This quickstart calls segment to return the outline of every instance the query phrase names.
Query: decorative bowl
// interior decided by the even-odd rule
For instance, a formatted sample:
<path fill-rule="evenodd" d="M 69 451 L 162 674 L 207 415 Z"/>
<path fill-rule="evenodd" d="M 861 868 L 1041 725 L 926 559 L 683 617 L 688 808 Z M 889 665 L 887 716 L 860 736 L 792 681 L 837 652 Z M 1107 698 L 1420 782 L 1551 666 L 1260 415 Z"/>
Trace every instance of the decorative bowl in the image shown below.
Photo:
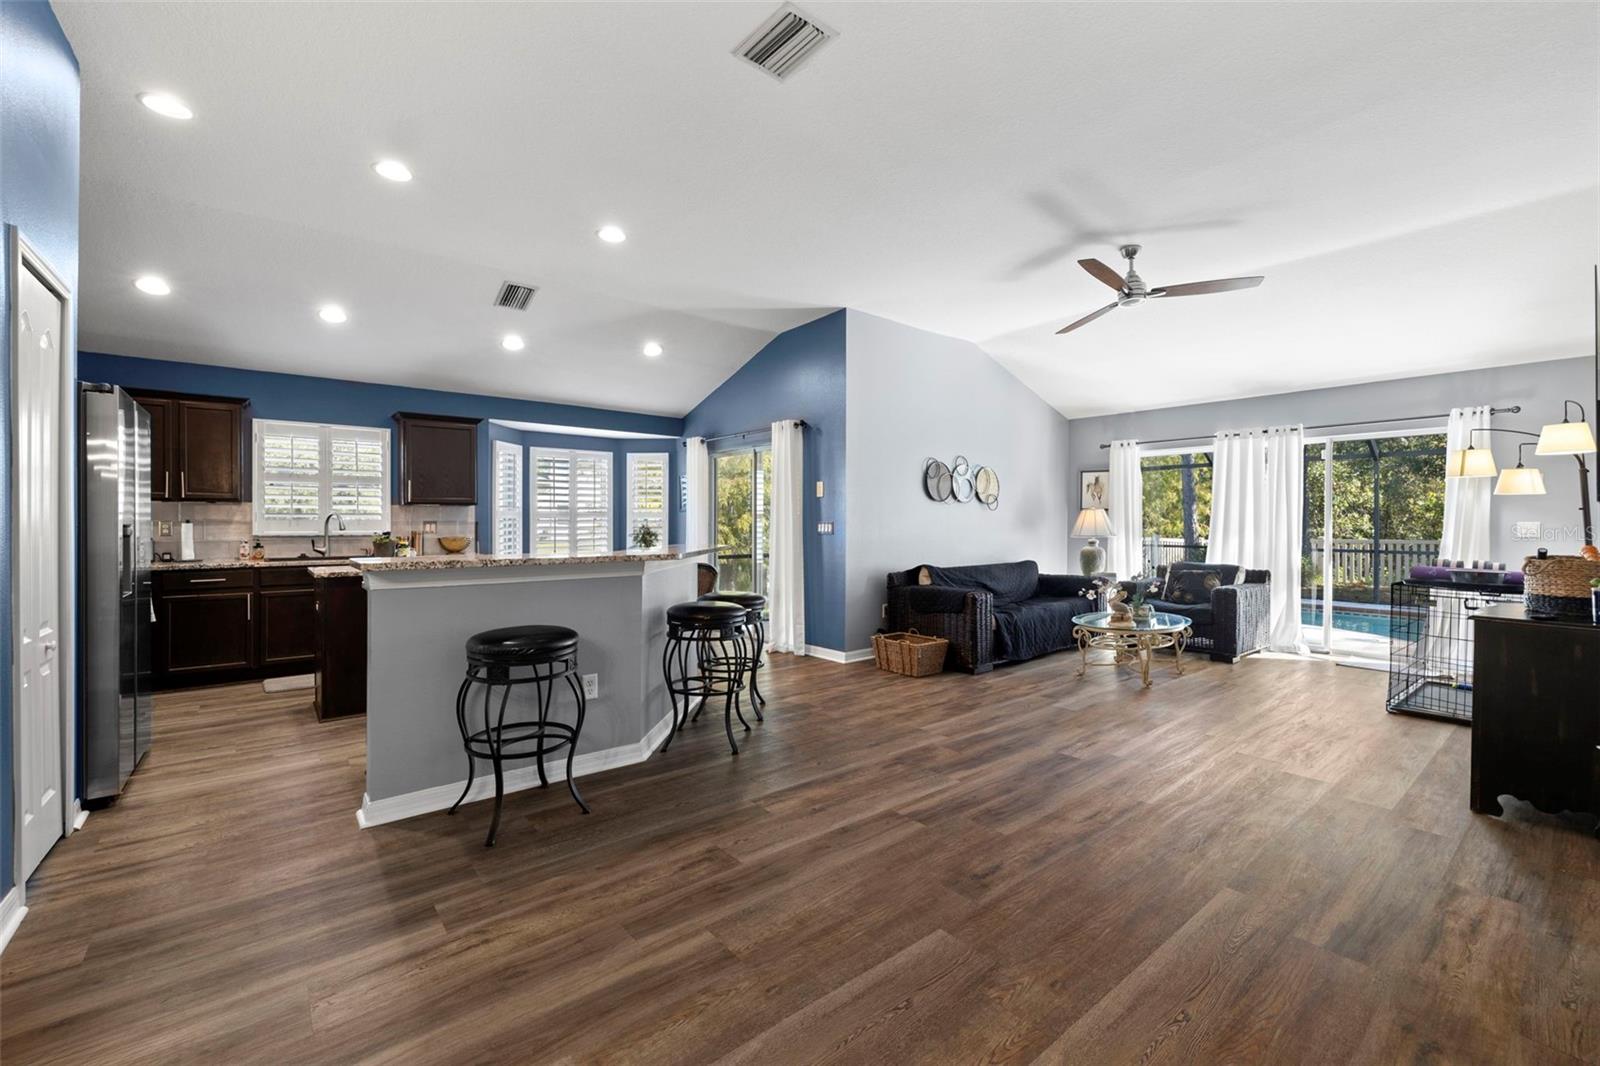
<path fill-rule="evenodd" d="M 452 554 L 462 553 L 470 543 L 470 537 L 464 536 L 441 536 L 436 539 L 440 547 L 446 552 Z"/>

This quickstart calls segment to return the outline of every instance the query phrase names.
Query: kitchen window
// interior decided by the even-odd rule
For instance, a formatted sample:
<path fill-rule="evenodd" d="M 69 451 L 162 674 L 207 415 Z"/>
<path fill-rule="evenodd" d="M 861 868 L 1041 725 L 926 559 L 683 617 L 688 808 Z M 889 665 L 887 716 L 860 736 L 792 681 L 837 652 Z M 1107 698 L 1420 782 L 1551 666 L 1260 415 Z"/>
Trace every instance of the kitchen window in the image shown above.
<path fill-rule="evenodd" d="M 627 490 L 628 494 L 627 533 L 627 547 L 636 547 L 639 530 L 646 528 L 653 529 L 657 535 L 655 548 L 665 548 L 667 541 L 667 495 L 668 453 L 629 453 L 627 457 Z"/>
<path fill-rule="evenodd" d="M 345 531 L 352 533 L 376 533 L 389 529 L 390 476 L 389 433 L 387 429 L 262 420 L 253 422 L 254 476 L 252 527 L 255 534 L 263 536 L 321 534 L 324 516 L 333 510 L 345 520 Z"/>
<path fill-rule="evenodd" d="M 523 523 L 523 450 L 519 445 L 496 440 L 493 445 L 493 478 L 492 509 L 493 551 L 497 554 L 519 555 L 524 552 Z"/>
<path fill-rule="evenodd" d="M 532 506 L 532 555 L 548 557 L 601 554 L 612 550 L 611 529 L 611 458 L 610 453 L 532 448 L 530 480 Z"/>

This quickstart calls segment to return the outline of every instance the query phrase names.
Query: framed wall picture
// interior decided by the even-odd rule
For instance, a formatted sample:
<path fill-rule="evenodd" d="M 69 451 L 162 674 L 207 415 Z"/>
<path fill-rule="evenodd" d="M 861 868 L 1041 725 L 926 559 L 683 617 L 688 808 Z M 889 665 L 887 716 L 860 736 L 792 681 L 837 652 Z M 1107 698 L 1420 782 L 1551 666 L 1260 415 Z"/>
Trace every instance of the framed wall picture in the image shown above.
<path fill-rule="evenodd" d="M 1104 470 L 1080 471 L 1081 483 L 1081 508 L 1109 508 L 1109 470 Z"/>

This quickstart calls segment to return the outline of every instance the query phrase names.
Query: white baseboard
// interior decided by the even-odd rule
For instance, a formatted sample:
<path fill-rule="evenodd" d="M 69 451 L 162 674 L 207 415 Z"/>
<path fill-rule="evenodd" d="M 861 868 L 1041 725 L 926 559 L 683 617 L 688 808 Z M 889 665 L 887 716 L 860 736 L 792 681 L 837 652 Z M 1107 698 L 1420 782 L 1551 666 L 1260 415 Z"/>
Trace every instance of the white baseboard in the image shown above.
<path fill-rule="evenodd" d="M 874 659 L 874 651 L 870 648 L 858 649 L 847 652 L 815 645 L 806 645 L 806 654 L 826 661 L 843 664 L 854 663 Z"/>
<path fill-rule="evenodd" d="M 0 953 L 2 953 L 24 918 L 28 909 L 23 903 L 23 890 L 21 885 L 12 888 L 0 902 Z"/>
<path fill-rule="evenodd" d="M 364 829 L 450 808 L 455 802 L 466 782 L 463 778 L 452 783 L 376 800 L 364 795 L 362 806 L 356 814 L 358 825 Z M 574 778 L 644 761 L 666 740 L 672 725 L 671 714 L 661 719 L 638 743 L 577 755 L 572 762 Z M 504 792 L 509 793 L 539 786 L 538 767 L 530 763 L 504 773 Z M 492 774 L 479 773 L 463 802 L 471 802 L 492 797 L 494 790 Z M 566 759 L 562 757 L 546 764 L 547 779 L 553 783 L 564 782 L 566 778 Z"/>
<path fill-rule="evenodd" d="M 82 829 L 88 818 L 90 813 L 87 809 L 82 808 L 80 802 L 75 800 L 73 804 L 73 813 L 72 828 L 74 832 Z"/>

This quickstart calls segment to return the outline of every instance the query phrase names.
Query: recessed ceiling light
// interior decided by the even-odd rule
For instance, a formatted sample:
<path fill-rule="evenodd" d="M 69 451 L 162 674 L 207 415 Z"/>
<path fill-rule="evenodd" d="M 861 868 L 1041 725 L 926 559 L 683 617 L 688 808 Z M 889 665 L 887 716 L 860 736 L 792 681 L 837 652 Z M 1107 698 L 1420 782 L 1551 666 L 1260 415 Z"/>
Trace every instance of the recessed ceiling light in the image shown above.
<path fill-rule="evenodd" d="M 140 291 L 153 296 L 164 296 L 170 294 L 171 288 L 168 282 L 162 277 L 155 275 L 144 275 L 137 278 L 134 284 Z"/>
<path fill-rule="evenodd" d="M 597 229 L 597 235 L 602 242 L 617 244 L 624 242 L 627 238 L 626 234 L 621 227 L 613 224 L 607 224 Z"/>
<path fill-rule="evenodd" d="M 393 159 L 383 159 L 374 163 L 372 169 L 380 176 L 395 182 L 410 182 L 413 176 L 411 171 L 403 162 Z"/>
<path fill-rule="evenodd" d="M 502 348 L 508 351 L 514 352 L 523 350 L 525 346 L 524 338 L 517 334 L 513 333 L 508 333 L 502 338 L 501 343 Z"/>
<path fill-rule="evenodd" d="M 165 117 L 178 120 L 190 120 L 193 116 L 193 112 L 182 100 L 170 93 L 157 91 L 139 93 L 138 98 L 141 103 L 150 110 Z"/>
<path fill-rule="evenodd" d="M 652 340 L 644 343 L 642 351 L 645 356 L 653 358 L 663 355 L 663 348 L 661 344 Z"/>
<path fill-rule="evenodd" d="M 319 308 L 318 315 L 321 320 L 330 324 L 341 324 L 347 322 L 347 314 L 343 307 L 337 304 L 329 303 Z"/>

